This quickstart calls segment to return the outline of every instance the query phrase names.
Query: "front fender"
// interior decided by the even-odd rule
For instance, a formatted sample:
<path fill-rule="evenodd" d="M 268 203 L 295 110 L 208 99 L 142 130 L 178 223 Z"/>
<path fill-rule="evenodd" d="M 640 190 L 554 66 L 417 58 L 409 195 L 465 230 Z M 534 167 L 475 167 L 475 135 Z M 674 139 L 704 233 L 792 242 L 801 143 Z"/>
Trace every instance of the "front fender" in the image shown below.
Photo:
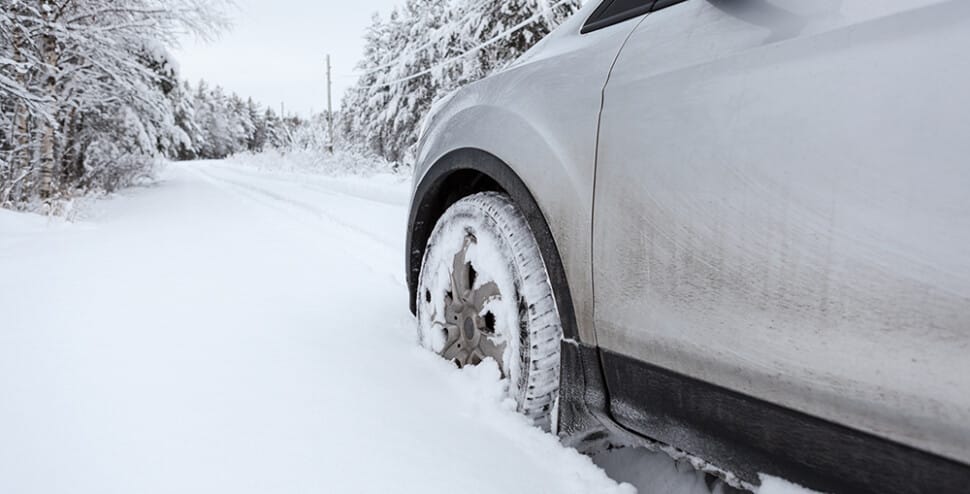
<path fill-rule="evenodd" d="M 427 170 L 416 186 L 408 220 L 406 265 L 411 311 L 416 312 L 416 292 L 422 263 L 428 240 L 438 219 L 449 206 L 461 198 L 475 193 L 489 190 L 503 192 L 509 195 L 524 215 L 537 240 L 556 298 L 565 338 L 572 339 L 579 338 L 569 281 L 559 252 L 559 248 L 545 216 L 531 191 L 515 172 L 499 158 L 483 150 L 472 148 L 461 148 L 448 153 Z"/>
<path fill-rule="evenodd" d="M 418 244 L 409 244 L 409 276 L 415 277 L 420 268 L 420 259 L 414 251 L 424 252 L 424 244 L 437 218 L 428 212 L 442 213 L 441 204 L 453 191 L 441 190 L 442 181 L 457 170 L 469 169 L 485 174 L 503 190 L 511 194 L 516 190 L 522 189 L 514 199 L 524 209 L 534 207 L 536 218 L 541 217 L 543 233 L 533 228 L 541 245 L 548 238 L 560 266 L 547 266 L 562 273 L 561 286 L 569 287 L 559 300 L 569 299 L 577 302 L 572 311 L 576 321 L 566 335 L 595 346 L 596 340 L 592 322 L 591 222 L 594 154 L 592 142 L 596 127 L 588 129 L 589 143 L 577 142 L 566 134 L 542 125 L 543 119 L 531 114 L 528 107 L 514 110 L 478 102 L 485 96 L 502 100 L 515 100 L 512 94 L 494 95 L 478 83 L 468 87 L 431 118 L 419 147 L 411 209 L 414 222 L 409 227 L 409 233 Z M 473 185 L 453 182 L 448 186 L 468 191 Z M 502 87 L 515 87 L 515 81 L 505 80 Z"/>

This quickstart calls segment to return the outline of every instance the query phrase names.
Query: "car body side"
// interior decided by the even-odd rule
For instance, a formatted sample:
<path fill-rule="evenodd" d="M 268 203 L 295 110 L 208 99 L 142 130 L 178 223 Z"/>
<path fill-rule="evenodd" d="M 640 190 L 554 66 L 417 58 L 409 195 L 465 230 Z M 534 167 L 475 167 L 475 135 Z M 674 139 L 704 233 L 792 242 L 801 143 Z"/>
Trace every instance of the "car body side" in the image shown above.
<path fill-rule="evenodd" d="M 679 383 L 710 383 L 720 388 L 710 393 L 721 406 L 748 397 L 782 407 L 783 417 L 811 416 L 845 428 L 846 444 L 869 445 L 868 434 L 970 465 L 970 358 L 970 285 L 970 196 L 968 94 L 959 84 L 970 81 L 960 54 L 970 43 L 967 26 L 970 10 L 962 0 L 819 1 L 775 0 L 689 0 L 663 10 L 581 36 L 582 24 L 599 2 L 592 2 L 508 70 L 461 90 L 433 113 L 419 147 L 416 192 L 437 165 L 459 150 L 483 150 L 508 166 L 532 195 L 558 249 L 575 312 L 576 344 L 658 366 L 659 372 L 626 375 L 662 381 L 668 371 L 684 377 Z M 599 419 L 649 436 L 652 429 L 637 422 L 662 423 L 616 392 L 612 403 L 598 403 Z M 585 366 L 573 381 L 608 391 L 603 380 L 645 393 L 659 390 L 597 373 L 601 357 L 563 347 Z M 889 470 L 907 464 L 891 444 L 881 458 Z M 686 432 L 662 439 L 677 446 Z M 711 452 L 730 464 L 731 451 Z M 832 104 L 832 111 L 804 112 Z M 661 399 L 688 397 L 675 391 Z M 866 86 L 874 80 L 887 81 L 882 87 Z M 579 401 L 605 401 L 597 394 Z"/>
<path fill-rule="evenodd" d="M 619 58 L 606 91 L 598 156 L 594 245 L 595 321 L 599 346 L 680 373 L 970 464 L 970 238 L 970 65 L 970 6 L 967 2 L 920 0 L 902 2 L 765 0 L 736 2 L 688 1 L 650 15 L 634 32 Z"/>

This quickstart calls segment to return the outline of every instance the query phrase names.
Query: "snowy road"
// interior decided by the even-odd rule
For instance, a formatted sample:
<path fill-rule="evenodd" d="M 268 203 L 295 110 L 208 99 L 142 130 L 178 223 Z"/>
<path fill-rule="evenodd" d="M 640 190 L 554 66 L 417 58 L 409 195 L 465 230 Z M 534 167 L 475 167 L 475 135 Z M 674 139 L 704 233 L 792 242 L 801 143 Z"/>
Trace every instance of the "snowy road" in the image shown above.
<path fill-rule="evenodd" d="M 505 403 L 496 366 L 459 369 L 416 347 L 414 321 L 407 309 L 402 253 L 409 186 L 401 177 L 343 178 L 264 172 L 221 161 L 171 165 L 159 182 L 86 207 L 85 221 L 70 223 L 0 209 L 0 493 L 32 494 L 193 493 L 587 493 L 636 492 L 630 485 L 618 485 L 587 458 L 562 447 L 554 437 L 531 427 Z M 661 454 L 631 450 L 597 457 L 614 478 L 635 482 L 642 494 L 698 494 L 710 492 L 703 476 Z"/>
<path fill-rule="evenodd" d="M 633 492 L 619 487 L 588 460 L 531 427 L 500 403 L 501 390 L 495 367 L 459 371 L 417 348 L 403 280 L 402 251 L 408 185 L 386 176 L 371 180 L 272 175 L 214 162 L 172 166 L 160 183 L 96 204 L 89 220 L 78 224 L 51 224 L 45 218 L 0 212 L 0 493 L 95 493 L 502 492 Z"/>

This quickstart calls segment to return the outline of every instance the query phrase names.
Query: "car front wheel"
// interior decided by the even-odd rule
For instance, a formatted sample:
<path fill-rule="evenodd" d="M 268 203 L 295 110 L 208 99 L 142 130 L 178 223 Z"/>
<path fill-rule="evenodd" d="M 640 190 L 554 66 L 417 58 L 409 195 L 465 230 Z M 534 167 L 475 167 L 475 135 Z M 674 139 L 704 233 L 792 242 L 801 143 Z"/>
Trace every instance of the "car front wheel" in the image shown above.
<path fill-rule="evenodd" d="M 451 206 L 438 221 L 430 237 L 424 257 L 416 294 L 419 340 L 422 345 L 459 366 L 476 365 L 489 357 L 495 361 L 508 382 L 508 394 L 517 402 L 518 410 L 547 430 L 553 427 L 555 408 L 559 387 L 561 327 L 560 317 L 545 265 L 534 235 L 523 215 L 507 195 L 491 192 L 486 192 L 463 198 Z"/>

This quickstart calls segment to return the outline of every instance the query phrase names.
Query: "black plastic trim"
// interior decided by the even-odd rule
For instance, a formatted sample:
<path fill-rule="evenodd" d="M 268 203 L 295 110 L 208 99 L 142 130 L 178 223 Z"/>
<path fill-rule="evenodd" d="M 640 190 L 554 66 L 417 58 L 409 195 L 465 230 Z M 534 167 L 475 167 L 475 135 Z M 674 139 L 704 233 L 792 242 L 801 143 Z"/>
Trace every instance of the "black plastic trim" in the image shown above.
<path fill-rule="evenodd" d="M 611 415 L 619 424 L 647 437 L 668 444 L 704 459 L 754 485 L 760 484 L 758 472 L 782 478 L 822 492 L 837 493 L 895 493 L 899 494 L 967 492 L 970 487 L 970 466 L 726 389 L 606 350 L 599 350 L 610 401 Z"/>
<path fill-rule="evenodd" d="M 508 165 L 494 155 L 480 149 L 464 148 L 448 153 L 431 166 L 417 187 L 412 202 L 408 225 L 406 265 L 411 311 L 416 312 L 416 292 L 422 262 L 428 239 L 437 221 L 447 208 L 463 197 L 483 191 L 499 191 L 509 195 L 525 216 L 534 234 L 544 260 L 559 310 L 565 338 L 578 340 L 579 336 L 571 294 L 559 251 L 546 219 L 533 195 L 524 183 Z"/>
<path fill-rule="evenodd" d="M 587 454 L 594 454 L 614 445 L 631 445 L 638 443 L 638 438 L 615 423 L 609 414 L 609 399 L 602 372 L 598 347 L 571 341 L 562 341 L 561 348 L 560 396 L 558 423 L 558 434 L 564 444 Z"/>
<path fill-rule="evenodd" d="M 688 0 L 655 0 L 651 12 L 655 12 L 672 6 L 684 2 Z"/>
<path fill-rule="evenodd" d="M 648 2 L 639 7 L 622 12 L 605 18 L 601 18 L 602 15 L 615 0 L 605 0 L 591 15 L 582 28 L 580 32 L 584 34 L 617 24 L 652 12 L 658 11 L 683 2 L 688 0 L 656 0 L 652 3 Z"/>
<path fill-rule="evenodd" d="M 584 34 L 617 24 L 636 17 L 649 13 L 653 7 L 653 2 L 646 2 L 640 7 L 624 11 L 606 18 L 601 17 L 605 11 L 609 8 L 615 0 L 605 0 L 593 13 L 585 23 L 580 32 Z"/>

